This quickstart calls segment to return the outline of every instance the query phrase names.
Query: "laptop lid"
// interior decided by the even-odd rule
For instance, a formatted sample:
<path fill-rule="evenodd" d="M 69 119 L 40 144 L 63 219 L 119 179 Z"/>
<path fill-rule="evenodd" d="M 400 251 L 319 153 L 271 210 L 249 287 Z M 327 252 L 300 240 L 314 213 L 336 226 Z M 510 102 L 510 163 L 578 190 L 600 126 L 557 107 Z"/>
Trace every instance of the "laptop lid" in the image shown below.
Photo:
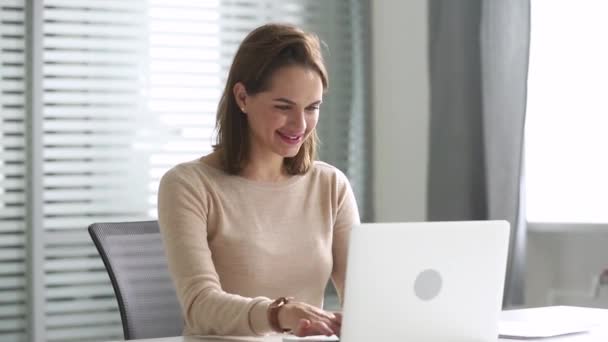
<path fill-rule="evenodd" d="M 462 221 L 458 222 L 386 223 L 362 224 L 354 227 L 350 240 L 343 311 L 342 342 L 397 341 L 485 342 L 498 340 L 498 322 L 501 309 L 509 243 L 509 224 L 505 221 Z"/>

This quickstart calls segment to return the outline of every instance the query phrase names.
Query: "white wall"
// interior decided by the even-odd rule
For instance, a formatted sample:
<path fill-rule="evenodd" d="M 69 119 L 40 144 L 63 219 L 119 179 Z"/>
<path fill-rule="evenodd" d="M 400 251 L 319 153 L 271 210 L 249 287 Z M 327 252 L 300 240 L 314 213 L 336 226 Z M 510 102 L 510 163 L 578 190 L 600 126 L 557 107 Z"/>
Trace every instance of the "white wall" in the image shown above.
<path fill-rule="evenodd" d="M 372 97 L 374 174 L 373 185 L 374 194 L 373 199 L 375 217 L 376 221 L 420 221 L 426 219 L 426 182 L 428 151 L 429 99 L 427 44 L 427 0 L 387 1 L 371 1 L 372 43 Z"/>

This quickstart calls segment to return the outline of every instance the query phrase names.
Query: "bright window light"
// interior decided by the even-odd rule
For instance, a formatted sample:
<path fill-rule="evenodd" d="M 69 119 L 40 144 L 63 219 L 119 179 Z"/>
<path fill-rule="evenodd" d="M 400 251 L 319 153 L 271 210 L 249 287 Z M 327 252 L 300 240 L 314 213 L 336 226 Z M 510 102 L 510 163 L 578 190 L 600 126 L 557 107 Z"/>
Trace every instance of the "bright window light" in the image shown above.
<path fill-rule="evenodd" d="M 601 0 L 572 1 L 568 0 L 534 0 L 532 4 L 530 61 L 529 70 L 526 139 L 525 154 L 528 222 L 608 223 L 608 46 L 606 42 L 608 38 L 608 2 Z"/>

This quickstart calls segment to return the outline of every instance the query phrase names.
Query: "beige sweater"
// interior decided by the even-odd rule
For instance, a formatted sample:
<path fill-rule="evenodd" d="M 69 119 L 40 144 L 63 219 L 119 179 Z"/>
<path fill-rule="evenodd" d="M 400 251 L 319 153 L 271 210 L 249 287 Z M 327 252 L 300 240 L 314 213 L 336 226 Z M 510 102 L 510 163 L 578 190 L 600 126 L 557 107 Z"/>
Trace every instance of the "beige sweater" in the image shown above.
<path fill-rule="evenodd" d="M 337 169 L 323 162 L 316 162 L 307 174 L 294 176 L 281 183 L 265 183 L 230 175 L 199 160 L 177 165 L 164 175 L 160 184 L 158 202 L 158 216 L 170 270 L 183 311 L 186 325 L 184 335 L 208 334 L 223 335 L 259 335 L 271 332 L 265 311 L 273 299 L 282 296 L 292 296 L 299 300 L 322 308 L 325 287 L 331 277 L 342 299 L 345 274 L 348 238 L 352 226 L 360 221 L 353 192 L 345 175 Z"/>

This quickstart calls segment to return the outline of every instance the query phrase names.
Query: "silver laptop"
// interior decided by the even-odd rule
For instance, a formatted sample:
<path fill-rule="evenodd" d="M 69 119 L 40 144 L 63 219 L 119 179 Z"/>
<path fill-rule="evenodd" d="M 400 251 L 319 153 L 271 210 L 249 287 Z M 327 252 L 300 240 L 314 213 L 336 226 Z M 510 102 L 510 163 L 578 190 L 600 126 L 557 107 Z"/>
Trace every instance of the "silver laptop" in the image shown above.
<path fill-rule="evenodd" d="M 469 222 L 382 223 L 362 224 L 353 229 L 349 248 L 341 342 L 396 341 L 435 342 L 482 342 L 497 341 L 499 315 L 501 310 L 509 241 L 509 224 L 505 221 L 475 221 Z"/>

